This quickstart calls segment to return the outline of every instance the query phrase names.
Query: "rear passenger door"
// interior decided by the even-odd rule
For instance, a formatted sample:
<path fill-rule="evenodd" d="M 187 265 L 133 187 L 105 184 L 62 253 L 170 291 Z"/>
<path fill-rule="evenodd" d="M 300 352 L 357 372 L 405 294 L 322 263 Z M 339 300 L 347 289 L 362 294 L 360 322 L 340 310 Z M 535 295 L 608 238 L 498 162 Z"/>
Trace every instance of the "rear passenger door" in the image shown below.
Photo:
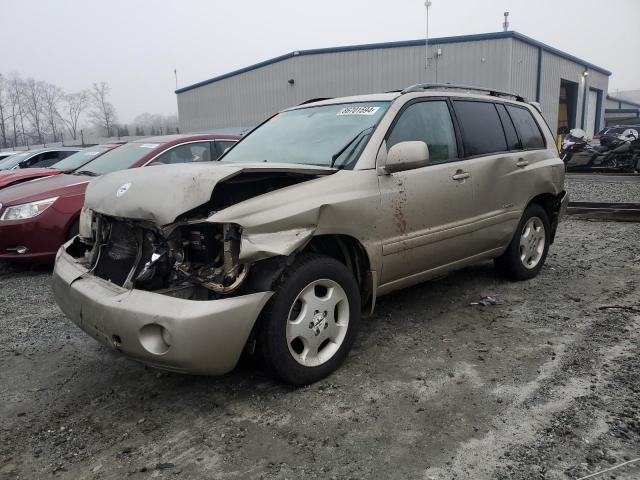
<path fill-rule="evenodd" d="M 383 263 L 380 284 L 393 284 L 409 277 L 416 279 L 426 278 L 436 269 L 450 265 L 471 255 L 472 247 L 467 229 L 475 214 L 474 200 L 468 161 L 461 159 L 459 145 L 448 102 L 444 99 L 430 100 L 419 100 L 403 107 L 386 136 L 385 143 L 381 148 L 388 150 L 395 144 L 405 141 L 424 141 L 428 146 L 430 155 L 429 166 L 379 176 L 383 217 L 379 224 L 383 247 Z"/>
<path fill-rule="evenodd" d="M 466 157 L 471 161 L 474 174 L 473 179 L 479 213 L 475 235 L 475 244 L 484 252 L 503 247 L 509 243 L 518 223 L 531 187 L 527 168 L 529 161 L 527 151 L 523 149 L 523 141 L 509 112 L 510 104 L 482 100 L 458 99 L 454 100 L 455 110 L 462 133 Z M 520 107 L 513 107 L 529 115 L 528 111 Z M 532 148 L 535 141 L 530 139 Z"/>

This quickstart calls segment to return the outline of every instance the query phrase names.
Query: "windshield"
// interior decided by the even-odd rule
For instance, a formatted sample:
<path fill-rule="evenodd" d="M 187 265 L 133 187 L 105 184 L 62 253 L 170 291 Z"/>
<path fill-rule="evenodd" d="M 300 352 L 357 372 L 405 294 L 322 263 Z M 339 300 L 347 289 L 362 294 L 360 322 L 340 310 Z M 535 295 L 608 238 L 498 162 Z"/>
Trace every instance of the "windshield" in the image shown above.
<path fill-rule="evenodd" d="M 389 102 L 364 102 L 311 107 L 283 112 L 274 116 L 233 147 L 221 160 L 225 162 L 235 162 L 239 163 L 258 162 L 292 163 L 321 166 L 334 166 L 338 168 L 349 168 L 353 166 L 371 134 L 387 109 Z"/>
<path fill-rule="evenodd" d="M 113 148 L 112 146 L 98 145 L 80 151 L 52 165 L 48 168 L 69 172 L 78 169 L 105 152 Z"/>
<path fill-rule="evenodd" d="M 22 161 L 26 159 L 34 153 L 32 152 L 24 152 L 26 153 L 21 153 L 13 155 L 1 161 L 0 162 L 0 170 L 6 170 L 11 169 L 15 167 Z"/>
<path fill-rule="evenodd" d="M 132 142 L 121 146 L 106 153 L 88 163 L 76 172 L 77 174 L 101 175 L 120 170 L 126 169 L 131 167 L 138 161 L 163 144 L 159 143 L 150 143 Z"/>

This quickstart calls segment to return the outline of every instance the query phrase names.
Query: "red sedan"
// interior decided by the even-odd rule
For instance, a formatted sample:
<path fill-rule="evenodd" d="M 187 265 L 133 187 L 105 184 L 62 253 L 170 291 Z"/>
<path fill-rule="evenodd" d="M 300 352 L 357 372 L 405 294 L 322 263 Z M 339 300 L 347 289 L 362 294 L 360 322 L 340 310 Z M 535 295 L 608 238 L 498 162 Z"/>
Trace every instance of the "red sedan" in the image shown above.
<path fill-rule="evenodd" d="M 239 139 L 236 135 L 172 135 L 149 138 L 125 144 L 102 155 L 71 174 L 61 174 L 12 186 L 0 191 L 0 260 L 52 262 L 60 246 L 67 240 L 77 234 L 79 214 L 84 203 L 84 195 L 87 185 L 93 177 L 120 170 L 158 164 L 196 162 L 215 160 Z"/>
<path fill-rule="evenodd" d="M 0 171 L 0 189 L 30 180 L 66 173 L 70 173 L 78 169 L 99 156 L 121 145 L 122 144 L 102 144 L 87 148 L 73 154 L 66 158 L 55 163 L 49 167 L 37 168 L 24 168 Z"/>

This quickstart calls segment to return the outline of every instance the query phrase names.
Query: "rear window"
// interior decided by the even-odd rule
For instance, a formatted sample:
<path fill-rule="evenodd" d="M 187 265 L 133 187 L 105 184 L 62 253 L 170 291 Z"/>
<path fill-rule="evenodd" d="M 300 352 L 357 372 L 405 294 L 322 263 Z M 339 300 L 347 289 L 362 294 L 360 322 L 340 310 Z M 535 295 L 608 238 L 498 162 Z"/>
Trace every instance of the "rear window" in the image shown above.
<path fill-rule="evenodd" d="M 524 149 L 545 149 L 545 143 L 538 125 L 530 111 L 527 109 L 508 105 L 507 108 L 516 128 Z"/>
<path fill-rule="evenodd" d="M 518 137 L 516 133 L 515 127 L 512 120 L 509 116 L 504 105 L 500 104 L 495 104 L 498 111 L 504 130 L 509 150 L 519 150 L 522 148 Z"/>
<path fill-rule="evenodd" d="M 457 116 L 459 121 L 463 136 L 463 142 L 466 156 L 472 156 L 506 151 L 508 150 L 504 132 L 496 107 L 493 103 L 478 101 L 454 101 Z"/>

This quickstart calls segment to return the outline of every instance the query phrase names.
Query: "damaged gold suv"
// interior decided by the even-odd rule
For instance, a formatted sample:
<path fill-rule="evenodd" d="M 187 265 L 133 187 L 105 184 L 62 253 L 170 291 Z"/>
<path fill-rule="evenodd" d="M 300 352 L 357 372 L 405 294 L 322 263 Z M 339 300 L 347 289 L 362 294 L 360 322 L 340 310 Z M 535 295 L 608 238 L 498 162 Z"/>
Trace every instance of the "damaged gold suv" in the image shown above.
<path fill-rule="evenodd" d="M 508 93 L 447 85 L 417 85 L 398 92 L 324 100 L 303 104 L 274 115 L 237 143 L 215 164 L 178 164 L 117 172 L 95 179 L 88 187 L 78 235 L 59 250 L 52 282 L 57 302 L 69 318 L 98 341 L 146 364 L 174 371 L 218 375 L 233 369 L 243 351 L 255 352 L 269 371 L 284 382 L 304 386 L 326 376 L 343 362 L 354 342 L 362 314 L 371 313 L 377 297 L 482 260 L 494 259 L 498 271 L 515 280 L 526 280 L 539 273 L 567 202 L 563 168 L 552 135 L 536 106 Z"/>

